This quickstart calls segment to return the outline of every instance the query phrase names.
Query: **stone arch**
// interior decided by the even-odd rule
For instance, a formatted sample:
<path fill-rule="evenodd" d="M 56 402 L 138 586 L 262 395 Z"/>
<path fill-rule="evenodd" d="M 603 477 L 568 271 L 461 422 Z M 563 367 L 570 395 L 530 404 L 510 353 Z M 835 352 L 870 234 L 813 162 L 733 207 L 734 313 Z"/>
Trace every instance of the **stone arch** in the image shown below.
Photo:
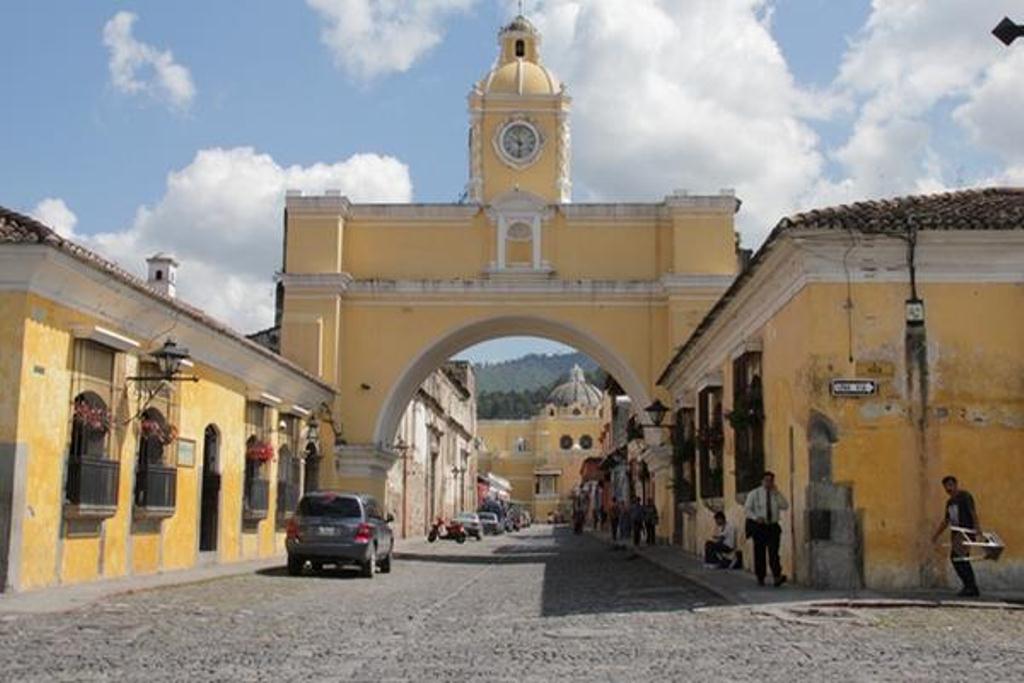
<path fill-rule="evenodd" d="M 832 447 L 838 440 L 838 430 L 834 422 L 822 413 L 812 409 L 808 422 L 807 433 L 809 456 L 809 478 L 811 482 L 832 482 Z"/>
<path fill-rule="evenodd" d="M 833 482 L 833 447 L 839 440 L 838 430 L 834 422 L 820 411 L 812 410 L 808 419 L 806 435 L 809 461 L 809 478 L 805 492 L 806 510 L 807 565 L 808 584 L 818 588 L 841 589 L 857 589 L 863 585 L 862 545 L 862 522 L 854 504 L 854 492 L 851 485 Z"/>
<path fill-rule="evenodd" d="M 418 388 L 432 372 L 457 353 L 481 342 L 508 336 L 535 336 L 563 343 L 575 348 L 591 357 L 614 378 L 632 399 L 635 406 L 647 406 L 651 400 L 650 393 L 637 372 L 606 342 L 586 331 L 567 323 L 537 316 L 514 315 L 488 318 L 472 321 L 450 331 L 426 346 L 401 372 L 398 379 L 389 390 L 378 415 L 374 432 L 374 443 L 388 451 L 403 412 Z"/>

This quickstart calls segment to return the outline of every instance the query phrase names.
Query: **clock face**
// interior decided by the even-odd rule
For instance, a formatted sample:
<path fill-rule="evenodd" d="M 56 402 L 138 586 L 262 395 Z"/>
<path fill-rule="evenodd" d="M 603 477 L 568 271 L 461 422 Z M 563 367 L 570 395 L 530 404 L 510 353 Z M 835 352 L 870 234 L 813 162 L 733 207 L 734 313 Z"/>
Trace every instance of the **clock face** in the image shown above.
<path fill-rule="evenodd" d="M 517 122 L 509 125 L 504 129 L 501 135 L 501 149 L 508 158 L 516 162 L 523 162 L 529 160 L 536 154 L 538 147 L 538 134 L 532 126 L 522 122 Z"/>

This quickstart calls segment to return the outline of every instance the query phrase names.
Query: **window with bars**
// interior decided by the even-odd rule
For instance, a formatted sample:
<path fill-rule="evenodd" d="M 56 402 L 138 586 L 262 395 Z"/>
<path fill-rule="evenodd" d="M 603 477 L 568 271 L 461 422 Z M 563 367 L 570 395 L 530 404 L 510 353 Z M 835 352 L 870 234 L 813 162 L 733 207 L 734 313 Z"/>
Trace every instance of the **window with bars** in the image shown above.
<path fill-rule="evenodd" d="M 301 492 L 302 463 L 298 456 L 299 434 L 301 423 L 295 415 L 282 415 L 281 420 L 281 431 L 279 435 L 279 442 L 275 517 L 279 526 L 283 526 L 296 508 Z"/>
<path fill-rule="evenodd" d="M 747 352 L 733 361 L 733 408 L 728 417 L 735 436 L 735 469 L 736 489 L 738 493 L 744 493 L 758 487 L 765 467 L 764 440 L 764 413 L 762 383 L 761 352 Z"/>
<path fill-rule="evenodd" d="M 701 498 L 715 498 L 723 496 L 723 430 L 722 391 L 721 387 L 709 386 L 698 392 L 698 404 L 697 408 L 698 428 L 697 434 L 699 459 L 700 493 Z"/>
<path fill-rule="evenodd" d="M 696 498 L 696 456 L 697 450 L 695 421 L 693 408 L 683 408 L 677 412 L 673 428 L 672 442 L 674 458 L 674 469 L 676 502 L 693 502 Z"/>
<path fill-rule="evenodd" d="M 73 350 L 71 421 L 64 495 L 70 513 L 97 513 L 92 516 L 110 516 L 116 511 L 119 468 L 115 455 L 117 451 L 114 443 L 115 419 L 114 412 L 116 351 L 90 340 L 76 340 Z"/>
<path fill-rule="evenodd" d="M 265 519 L 269 506 L 269 483 L 266 477 L 266 465 L 273 457 L 274 453 L 269 438 L 269 422 L 271 412 L 266 405 L 255 401 L 251 401 L 246 404 L 245 417 L 247 435 L 243 487 L 243 516 L 250 521 Z"/>

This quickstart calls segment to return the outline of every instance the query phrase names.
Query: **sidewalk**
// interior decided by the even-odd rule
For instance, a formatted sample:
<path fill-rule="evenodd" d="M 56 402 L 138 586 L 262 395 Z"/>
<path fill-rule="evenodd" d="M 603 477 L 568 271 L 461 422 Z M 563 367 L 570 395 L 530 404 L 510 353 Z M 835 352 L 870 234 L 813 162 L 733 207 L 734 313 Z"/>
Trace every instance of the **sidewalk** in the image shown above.
<path fill-rule="evenodd" d="M 77 609 L 110 597 L 155 589 L 200 583 L 282 567 L 286 564 L 286 555 L 281 554 L 272 557 L 141 575 L 113 578 L 72 585 L 44 588 L 16 593 L 0 593 L 0 615 L 57 613 Z M 395 552 L 407 551 L 417 546 L 426 544 L 425 538 L 414 537 L 406 539 L 396 539 Z"/>
<path fill-rule="evenodd" d="M 759 605 L 793 603 L 813 603 L 820 606 L 846 606 L 850 605 L 888 607 L 902 606 L 999 607 L 1011 609 L 1024 609 L 1024 591 L 987 593 L 979 600 L 958 600 L 951 591 L 925 589 L 895 593 L 866 590 L 822 590 L 790 583 L 778 588 L 770 585 L 759 587 L 752 573 L 744 570 L 726 570 L 706 568 L 701 559 L 676 546 L 668 545 L 647 546 L 643 545 L 635 550 L 630 542 L 622 553 L 625 557 L 634 554 L 717 595 L 732 605 Z M 611 546 L 610 534 L 603 531 L 587 530 L 589 535 Z"/>

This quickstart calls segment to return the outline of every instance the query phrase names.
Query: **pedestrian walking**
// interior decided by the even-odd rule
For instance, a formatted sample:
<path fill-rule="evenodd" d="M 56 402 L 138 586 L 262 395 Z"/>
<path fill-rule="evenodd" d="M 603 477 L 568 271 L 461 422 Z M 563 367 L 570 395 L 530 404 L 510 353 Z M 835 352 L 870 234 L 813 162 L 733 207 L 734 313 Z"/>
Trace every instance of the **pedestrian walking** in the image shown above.
<path fill-rule="evenodd" d="M 972 540 L 981 533 L 981 526 L 973 497 L 968 491 L 959 488 L 958 480 L 953 475 L 948 475 L 941 480 L 948 497 L 943 518 L 932 537 L 935 542 L 947 527 L 951 528 L 951 544 L 950 561 L 962 584 L 962 588 L 957 595 L 965 597 L 976 597 L 980 595 L 970 558 L 970 547 L 966 545 L 968 538 Z M 958 531 L 963 529 L 971 531 Z"/>
<path fill-rule="evenodd" d="M 624 549 L 629 538 L 633 527 L 630 511 L 627 507 L 626 503 L 623 499 L 619 504 L 618 549 Z"/>
<path fill-rule="evenodd" d="M 632 504 L 629 511 L 629 515 L 634 547 L 639 547 L 641 540 L 641 535 L 644 528 L 645 508 L 641 503 L 639 497 L 634 496 L 632 500 Z"/>
<path fill-rule="evenodd" d="M 656 528 L 659 522 L 658 512 L 653 499 L 646 504 L 644 519 L 646 540 L 648 545 L 656 545 Z"/>
<path fill-rule="evenodd" d="M 618 540 L 619 524 L 619 504 L 617 498 L 612 498 L 611 508 L 609 513 L 611 538 L 614 546 Z"/>
<path fill-rule="evenodd" d="M 764 585 L 766 574 L 766 558 L 772 574 L 774 584 L 777 588 L 786 582 L 787 578 L 782 572 L 779 550 L 781 537 L 780 512 L 789 508 L 789 503 L 776 487 L 774 473 L 766 470 L 762 479 L 762 485 L 749 492 L 745 501 L 746 535 L 753 538 L 755 572 L 759 585 Z"/>

